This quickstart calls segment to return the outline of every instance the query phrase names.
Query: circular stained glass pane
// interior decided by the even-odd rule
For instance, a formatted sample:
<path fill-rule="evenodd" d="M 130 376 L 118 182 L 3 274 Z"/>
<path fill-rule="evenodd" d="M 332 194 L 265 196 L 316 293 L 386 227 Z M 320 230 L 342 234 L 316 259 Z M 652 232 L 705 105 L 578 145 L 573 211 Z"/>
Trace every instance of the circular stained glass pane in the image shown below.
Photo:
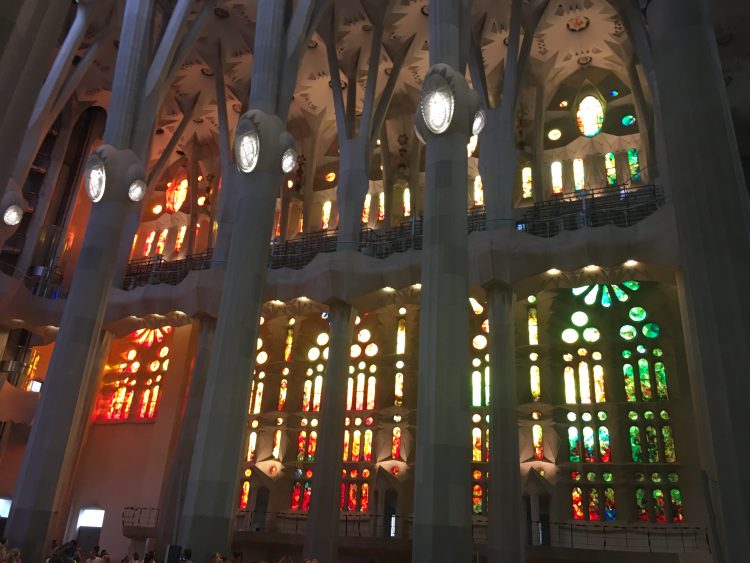
<path fill-rule="evenodd" d="M 375 356 L 378 352 L 378 348 L 376 344 L 372 343 L 371 343 L 366 346 L 365 351 L 365 355 L 369 357 Z"/>
<path fill-rule="evenodd" d="M 572 471 L 571 474 L 571 479 L 575 481 L 580 481 L 581 479 L 581 473 L 577 471 Z"/>
<path fill-rule="evenodd" d="M 350 355 L 353 359 L 359 357 L 362 351 L 360 346 L 358 344 L 354 344 L 353 346 L 352 344 L 350 351 Z"/>
<path fill-rule="evenodd" d="M 604 472 L 603 475 L 603 480 L 606 482 L 611 482 L 613 478 L 613 477 L 612 473 L 608 472 Z"/>
<path fill-rule="evenodd" d="M 645 476 L 643 473 L 639 472 L 638 472 L 634 474 L 636 481 L 641 482 L 645 480 Z"/>
<path fill-rule="evenodd" d="M 576 114 L 578 127 L 581 133 L 588 137 L 594 137 L 601 131 L 604 119 L 604 109 L 600 100 L 593 96 L 586 96 L 581 100 Z"/>
<path fill-rule="evenodd" d="M 631 420 L 638 420 L 638 414 L 634 411 L 630 411 L 628 414 L 628 418 Z"/>
<path fill-rule="evenodd" d="M 311 347 L 313 348 L 310 348 L 307 355 L 309 361 L 315 361 L 319 359 L 320 355 L 320 349 L 316 347 Z"/>
<path fill-rule="evenodd" d="M 596 473 L 592 472 L 588 472 L 587 475 L 587 480 L 590 481 L 595 481 L 597 477 Z"/>
<path fill-rule="evenodd" d="M 647 323 L 642 330 L 643 335 L 649 338 L 657 338 L 660 333 L 660 328 L 658 324 L 654 323 Z"/>
<path fill-rule="evenodd" d="M 651 411 L 646 411 L 644 414 L 644 418 L 648 420 L 653 420 L 654 418 L 654 413 Z"/>
<path fill-rule="evenodd" d="M 317 336 L 316 343 L 320 346 L 325 346 L 329 341 L 329 335 L 326 333 L 321 333 Z"/>
<path fill-rule="evenodd" d="M 562 135 L 562 133 L 560 129 L 554 128 L 556 129 L 551 129 L 548 133 L 548 138 L 552 141 L 556 141 L 560 139 Z"/>
<path fill-rule="evenodd" d="M 567 415 L 567 419 L 572 422 L 576 420 L 577 417 L 575 413 L 571 412 L 570 411 Z"/>
<path fill-rule="evenodd" d="M 678 474 L 676 473 L 669 473 L 667 477 L 668 480 L 673 483 L 678 482 L 679 478 Z"/>
<path fill-rule="evenodd" d="M 358 334 L 357 338 L 359 342 L 364 343 L 368 342 L 371 336 L 370 330 L 366 329 L 362 329 Z"/>
<path fill-rule="evenodd" d="M 586 422 L 588 422 L 592 420 L 592 416 L 590 413 L 586 412 L 582 414 L 582 419 Z"/>
<path fill-rule="evenodd" d="M 645 346 L 642 345 L 638 345 L 636 349 L 639 354 L 645 354 L 647 350 Z"/>
<path fill-rule="evenodd" d="M 583 332 L 583 336 L 584 340 L 591 343 L 596 342 L 600 339 L 600 332 L 597 328 L 593 327 L 587 327 Z"/>
<path fill-rule="evenodd" d="M 660 417 L 664 420 L 669 420 L 670 417 L 668 411 L 664 410 L 663 409 L 660 413 Z"/>
<path fill-rule="evenodd" d="M 600 421 L 605 421 L 607 420 L 607 416 L 606 412 L 602 411 L 601 411 L 597 413 L 597 416 Z"/>
<path fill-rule="evenodd" d="M 634 339 L 637 335 L 637 330 L 631 325 L 623 325 L 620 330 L 620 335 L 624 340 L 630 340 Z"/>
<path fill-rule="evenodd" d="M 569 328 L 562 331 L 562 340 L 567 343 L 570 344 L 577 342 L 579 335 L 575 329 Z"/>
<path fill-rule="evenodd" d="M 632 352 L 628 350 L 623 350 L 622 353 L 622 357 L 626 359 L 630 358 L 632 356 Z"/>
<path fill-rule="evenodd" d="M 660 483 L 662 480 L 662 478 L 660 474 L 658 473 L 652 473 L 651 478 L 651 480 L 655 483 Z"/>
<path fill-rule="evenodd" d="M 653 353 L 653 355 L 657 357 L 661 357 L 663 354 L 663 350 L 660 348 L 655 348 L 652 353 Z"/>
<path fill-rule="evenodd" d="M 483 350 L 487 345 L 487 338 L 481 334 L 474 337 L 472 341 L 472 346 L 477 350 Z"/>
<path fill-rule="evenodd" d="M 629 316 L 631 320 L 638 322 L 645 320 L 647 316 L 645 309 L 641 307 L 632 307 L 629 312 Z"/>
<path fill-rule="evenodd" d="M 263 364 L 268 360 L 268 356 L 267 352 L 263 351 L 261 351 L 257 356 L 257 363 L 259 364 Z"/>
<path fill-rule="evenodd" d="M 581 311 L 574 312 L 571 317 L 571 320 L 574 325 L 581 327 L 588 323 L 588 316 L 585 312 Z"/>
<path fill-rule="evenodd" d="M 633 114 L 629 114 L 624 116 L 621 120 L 622 125 L 626 127 L 630 127 L 636 123 L 636 118 Z"/>

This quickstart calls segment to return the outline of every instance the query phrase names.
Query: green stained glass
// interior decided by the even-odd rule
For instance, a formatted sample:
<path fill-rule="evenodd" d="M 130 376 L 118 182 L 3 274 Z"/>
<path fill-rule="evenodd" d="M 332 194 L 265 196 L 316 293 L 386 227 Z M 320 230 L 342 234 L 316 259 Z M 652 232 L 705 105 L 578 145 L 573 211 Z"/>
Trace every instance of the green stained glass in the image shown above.
<path fill-rule="evenodd" d="M 644 414 L 644 418 L 647 420 L 654 420 L 655 417 L 653 411 L 645 411 Z"/>
<path fill-rule="evenodd" d="M 582 286 L 571 289 L 574 296 L 579 296 L 586 292 L 590 287 L 591 286 L 585 285 L 587 286 Z"/>
<path fill-rule="evenodd" d="M 605 498 L 604 513 L 604 519 L 607 521 L 616 521 L 616 511 L 615 494 L 612 488 L 609 487 L 605 489 L 604 498 Z"/>
<path fill-rule="evenodd" d="M 591 488 L 589 491 L 588 516 L 590 521 L 596 521 L 601 520 L 600 504 L 599 493 L 597 489 Z"/>
<path fill-rule="evenodd" d="M 633 291 L 637 291 L 640 287 L 640 283 L 636 281 L 624 281 L 626 282 L 622 282 L 622 285 L 629 289 Z"/>
<path fill-rule="evenodd" d="M 676 463 L 676 457 L 675 444 L 671 426 L 666 425 L 661 428 L 664 448 L 665 459 L 667 463 Z"/>
<path fill-rule="evenodd" d="M 599 290 L 599 285 L 594 285 L 590 291 L 585 295 L 584 302 L 588 305 L 593 305 L 596 301 Z"/>
<path fill-rule="evenodd" d="M 635 328 L 631 325 L 626 324 L 621 327 L 620 331 L 620 335 L 623 339 L 628 340 L 632 340 L 637 336 L 637 332 Z"/>
<path fill-rule="evenodd" d="M 622 355 L 623 358 L 627 359 L 631 357 L 632 356 L 632 352 L 628 350 L 623 350 L 621 355 Z"/>
<path fill-rule="evenodd" d="M 679 481 L 679 477 L 677 473 L 669 473 L 667 477 L 668 481 L 674 483 Z"/>
<path fill-rule="evenodd" d="M 609 432 L 606 426 L 601 426 L 598 430 L 599 447 L 600 461 L 603 463 L 609 463 L 611 458 L 610 442 Z"/>
<path fill-rule="evenodd" d="M 638 416 L 637 412 L 633 411 L 629 411 L 628 416 L 629 419 L 632 420 L 638 420 Z"/>
<path fill-rule="evenodd" d="M 624 381 L 626 396 L 628 402 L 636 402 L 635 382 L 633 366 L 630 364 L 624 364 L 623 367 Z"/>
<path fill-rule="evenodd" d="M 663 523 L 667 521 L 666 512 L 665 501 L 663 493 L 660 489 L 655 489 L 652 494 L 653 498 L 653 504 L 654 518 L 657 523 Z"/>
<path fill-rule="evenodd" d="M 648 323 L 643 326 L 642 334 L 648 338 L 657 338 L 660 333 L 660 328 L 658 324 L 654 323 Z"/>
<path fill-rule="evenodd" d="M 583 428 L 584 462 L 597 462 L 595 455 L 594 450 L 594 430 L 590 427 L 587 426 Z"/>
<path fill-rule="evenodd" d="M 660 413 L 660 417 L 664 420 L 669 420 L 669 415 L 668 411 L 664 410 L 663 409 Z"/>
<path fill-rule="evenodd" d="M 617 185 L 617 170 L 616 165 L 615 154 L 611 152 L 605 154 L 605 165 L 607 180 L 608 185 Z"/>
<path fill-rule="evenodd" d="M 629 298 L 628 294 L 623 291 L 617 284 L 611 286 L 612 289 L 618 301 L 623 302 L 627 302 Z"/>
<path fill-rule="evenodd" d="M 596 473 L 592 472 L 588 472 L 587 475 L 587 480 L 591 482 L 595 481 L 597 477 Z"/>
<path fill-rule="evenodd" d="M 641 345 L 637 345 L 636 349 L 639 354 L 645 354 L 647 350 L 645 346 Z"/>
<path fill-rule="evenodd" d="M 654 362 L 654 371 L 656 375 L 657 394 L 658 400 L 667 400 L 668 398 L 667 378 L 664 364 L 661 362 Z"/>
<path fill-rule="evenodd" d="M 634 307 L 630 309 L 629 314 L 630 319 L 637 322 L 640 322 L 646 319 L 647 313 L 644 308 L 640 307 Z"/>
<path fill-rule="evenodd" d="M 610 292 L 607 286 L 603 284 L 602 289 L 601 305 L 608 309 L 612 304 L 612 300 Z"/>
<path fill-rule="evenodd" d="M 662 478 L 660 474 L 655 472 L 656 473 L 652 473 L 651 478 L 652 482 L 656 483 L 660 483 L 662 480 Z"/>
<path fill-rule="evenodd" d="M 639 463 L 643 462 L 643 452 L 640 437 L 640 429 L 636 426 L 631 426 L 629 430 L 631 453 L 631 457 L 633 462 Z"/>
<path fill-rule="evenodd" d="M 638 488 L 636 491 L 636 498 L 637 516 L 639 520 L 644 521 L 649 521 L 650 519 L 647 506 L 646 490 L 642 488 Z"/>
<path fill-rule="evenodd" d="M 677 489 L 672 488 L 670 491 L 671 511 L 672 515 L 672 522 L 678 523 L 684 521 L 684 517 L 682 503 L 682 499 L 681 492 Z"/>
<path fill-rule="evenodd" d="M 613 478 L 613 476 L 611 472 L 604 472 L 603 475 L 603 480 L 606 482 L 612 482 Z"/>
<path fill-rule="evenodd" d="M 657 432 L 655 427 L 649 424 L 645 429 L 647 455 L 649 463 L 660 463 L 660 456 L 658 447 Z"/>
<path fill-rule="evenodd" d="M 642 396 L 644 400 L 649 401 L 653 399 L 652 394 L 651 378 L 650 377 L 649 364 L 648 360 L 644 358 L 640 358 L 638 361 L 639 379 Z"/>
<path fill-rule="evenodd" d="M 641 180 L 641 173 L 639 159 L 639 154 L 636 148 L 630 148 L 627 153 L 628 164 L 630 175 L 631 181 L 638 182 Z"/>
<path fill-rule="evenodd" d="M 607 420 L 607 416 L 606 412 L 602 411 L 601 411 L 597 413 L 597 418 L 601 421 L 605 421 Z"/>
<path fill-rule="evenodd" d="M 569 427 L 568 431 L 569 451 L 569 458 L 571 462 L 581 462 L 579 443 L 579 436 L 578 431 L 576 427 Z"/>
<path fill-rule="evenodd" d="M 663 354 L 663 350 L 660 348 L 655 348 L 652 353 L 653 353 L 653 355 L 657 357 L 661 357 Z"/>
<path fill-rule="evenodd" d="M 645 475 L 641 472 L 636 472 L 634 475 L 635 480 L 638 482 L 643 482 L 645 479 Z"/>

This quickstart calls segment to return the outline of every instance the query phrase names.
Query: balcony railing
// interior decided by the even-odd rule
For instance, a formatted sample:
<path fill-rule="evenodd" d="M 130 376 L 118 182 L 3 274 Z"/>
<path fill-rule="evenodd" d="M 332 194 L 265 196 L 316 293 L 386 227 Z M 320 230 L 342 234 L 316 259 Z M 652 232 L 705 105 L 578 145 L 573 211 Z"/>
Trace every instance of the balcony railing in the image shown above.
<path fill-rule="evenodd" d="M 159 509 L 150 507 L 124 507 L 122 514 L 122 532 L 124 536 L 133 539 L 155 537 L 159 518 Z"/>
<path fill-rule="evenodd" d="M 711 552 L 708 531 L 704 528 L 669 525 L 639 526 L 629 526 L 612 523 L 605 524 L 550 522 L 528 522 L 527 544 L 534 546 L 549 546 L 564 549 L 661 553 Z M 341 512 L 339 523 L 339 536 L 351 538 L 372 538 L 400 540 L 411 540 L 413 532 L 413 516 Z M 306 527 L 307 513 L 303 511 L 267 512 L 242 511 L 236 514 L 234 529 L 236 533 L 263 533 L 303 535 Z M 486 544 L 488 537 L 488 518 L 476 515 L 472 521 L 472 537 L 476 545 Z"/>

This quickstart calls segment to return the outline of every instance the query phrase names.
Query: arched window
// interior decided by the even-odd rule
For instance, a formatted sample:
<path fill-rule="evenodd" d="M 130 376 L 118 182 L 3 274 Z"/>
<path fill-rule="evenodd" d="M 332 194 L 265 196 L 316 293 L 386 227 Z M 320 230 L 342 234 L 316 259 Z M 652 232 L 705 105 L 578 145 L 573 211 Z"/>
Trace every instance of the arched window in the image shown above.
<path fill-rule="evenodd" d="M 607 182 L 608 186 L 613 186 L 617 184 L 617 175 L 616 160 L 614 152 L 610 152 L 605 154 L 604 158 L 605 162 L 605 166 Z"/>
<path fill-rule="evenodd" d="M 574 187 L 576 191 L 585 189 L 585 172 L 584 163 L 583 159 L 578 158 L 573 160 Z"/>
<path fill-rule="evenodd" d="M 522 199 L 531 199 L 533 196 L 533 188 L 532 171 L 531 167 L 523 167 L 522 170 L 522 177 L 521 181 L 522 187 Z"/>
<path fill-rule="evenodd" d="M 302 410 L 308 412 L 310 411 L 310 407 L 312 395 L 312 387 L 313 385 L 311 380 L 308 379 L 304 382 L 303 391 Z"/>
<path fill-rule="evenodd" d="M 600 99 L 590 95 L 583 98 L 580 103 L 576 114 L 578 127 L 583 136 L 592 137 L 598 135 L 602 128 L 604 119 L 604 109 Z"/>
<path fill-rule="evenodd" d="M 255 461 L 257 441 L 257 432 L 252 431 L 249 436 L 248 443 L 248 447 L 247 452 L 246 461 L 250 462 Z"/>
<path fill-rule="evenodd" d="M 378 213 L 377 220 L 380 222 L 385 220 L 385 193 L 381 191 L 378 194 Z"/>
<path fill-rule="evenodd" d="M 364 431 L 363 456 L 363 461 L 372 461 L 372 444 L 373 434 L 372 430 L 368 429 Z"/>
<path fill-rule="evenodd" d="M 550 170 L 551 170 L 552 188 L 553 194 L 559 194 L 563 193 L 564 186 L 563 183 L 563 175 L 562 164 L 559 160 L 551 163 Z"/>
<path fill-rule="evenodd" d="M 395 380 L 394 397 L 395 395 L 394 404 L 396 406 L 402 406 L 403 402 L 404 394 L 404 387 L 403 389 L 404 381 L 404 376 L 402 372 L 397 372 L 395 375 Z"/>
<path fill-rule="evenodd" d="M 393 428 L 392 433 L 392 449 L 391 454 L 394 459 L 400 459 L 401 455 L 401 430 L 398 426 Z"/>
<path fill-rule="evenodd" d="M 476 462 L 482 462 L 482 432 L 480 428 L 476 427 L 472 431 L 472 460 Z"/>
<path fill-rule="evenodd" d="M 320 409 L 322 389 L 323 379 L 322 375 L 318 375 L 315 379 L 314 385 L 313 400 L 313 411 L 317 413 Z"/>
<path fill-rule="evenodd" d="M 632 148 L 628 150 L 627 155 L 630 178 L 631 182 L 641 182 L 641 172 L 639 158 L 639 152 L 637 148 Z"/>
<path fill-rule="evenodd" d="M 365 197 L 362 213 L 361 220 L 363 224 L 369 223 L 370 216 L 371 198 L 371 194 L 367 193 Z"/>
<path fill-rule="evenodd" d="M 332 206 L 332 201 L 324 201 L 322 208 L 322 214 L 321 229 L 325 230 L 329 229 L 330 223 L 331 214 Z"/>
<path fill-rule="evenodd" d="M 277 429 L 274 433 L 272 453 L 273 458 L 280 461 L 281 441 L 281 437 L 282 433 L 280 429 Z"/>
<path fill-rule="evenodd" d="M 411 196 L 409 187 L 405 187 L 403 191 L 403 217 L 411 217 Z"/>
<path fill-rule="evenodd" d="M 287 395 L 288 382 L 287 379 L 282 379 L 280 382 L 278 403 L 277 408 L 278 411 L 283 411 L 285 407 Z"/>
<path fill-rule="evenodd" d="M 259 381 L 256 387 L 255 394 L 252 411 L 252 414 L 259 414 L 261 411 L 262 402 L 264 386 L 264 381 Z"/>
<path fill-rule="evenodd" d="M 534 454 L 534 458 L 538 460 L 544 460 L 543 433 L 543 427 L 539 424 L 535 424 L 532 428 L 532 437 Z"/>
<path fill-rule="evenodd" d="M 375 409 L 376 377 L 371 375 L 368 379 L 367 392 L 367 401 L 366 406 L 367 410 L 371 410 Z"/>
<path fill-rule="evenodd" d="M 398 320 L 397 331 L 396 354 L 401 355 L 406 352 L 406 319 L 402 318 Z"/>

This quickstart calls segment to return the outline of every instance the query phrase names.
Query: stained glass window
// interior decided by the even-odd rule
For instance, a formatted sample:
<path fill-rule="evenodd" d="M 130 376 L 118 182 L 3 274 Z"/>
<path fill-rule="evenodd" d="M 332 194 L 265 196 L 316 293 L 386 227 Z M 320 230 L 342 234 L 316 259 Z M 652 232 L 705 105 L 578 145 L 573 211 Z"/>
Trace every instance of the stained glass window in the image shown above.
<path fill-rule="evenodd" d="M 572 490 L 571 501 L 572 499 L 572 506 L 573 518 L 576 520 L 584 520 L 583 504 L 583 500 L 582 499 L 583 495 L 581 487 L 574 487 Z"/>
<path fill-rule="evenodd" d="M 584 461 L 587 462 L 596 462 L 595 451 L 594 430 L 590 427 L 586 425 L 583 429 L 583 439 Z"/>
<path fill-rule="evenodd" d="M 403 404 L 404 392 L 404 387 L 403 389 L 404 381 L 404 376 L 402 372 L 396 372 L 395 376 L 394 397 L 395 395 L 394 404 L 396 406 L 400 406 Z"/>
<path fill-rule="evenodd" d="M 476 462 L 482 462 L 482 432 L 480 428 L 476 427 L 472 431 L 472 460 Z"/>
<path fill-rule="evenodd" d="M 578 158 L 573 160 L 574 187 L 576 191 L 585 189 L 585 174 L 584 163 L 582 159 Z"/>
<path fill-rule="evenodd" d="M 604 514 L 604 519 L 607 521 L 616 521 L 616 505 L 614 489 L 608 487 L 605 490 L 604 501 L 605 499 Z"/>
<path fill-rule="evenodd" d="M 411 199 L 410 188 L 406 187 L 403 191 L 403 217 L 411 217 Z"/>
<path fill-rule="evenodd" d="M 372 430 L 368 429 L 364 431 L 363 456 L 363 461 L 372 461 L 372 444 L 373 434 Z"/>
<path fill-rule="evenodd" d="M 583 98 L 580 103 L 576 114 L 578 127 L 581 133 L 588 137 L 594 137 L 601 131 L 604 119 L 604 109 L 600 100 L 590 95 Z"/>
<path fill-rule="evenodd" d="M 532 428 L 533 445 L 534 453 L 534 458 L 538 460 L 544 460 L 543 433 L 543 429 L 541 425 L 535 424 Z"/>
<path fill-rule="evenodd" d="M 649 369 L 649 364 L 648 360 L 644 358 L 640 358 L 638 361 L 639 377 L 641 392 L 644 400 L 648 401 L 652 400 L 652 396 L 651 379 Z"/>
<path fill-rule="evenodd" d="M 356 396 L 355 406 L 356 410 L 364 410 L 365 380 L 365 374 L 360 372 L 357 376 L 356 383 Z"/>
<path fill-rule="evenodd" d="M 354 379 L 349 376 L 347 384 L 347 401 L 346 405 L 347 410 L 352 410 L 353 399 L 354 385 Z"/>
<path fill-rule="evenodd" d="M 392 449 L 391 454 L 394 459 L 400 459 L 401 453 L 401 431 L 400 427 L 394 427 L 392 431 Z"/>
<path fill-rule="evenodd" d="M 630 426 L 629 431 L 630 440 L 631 454 L 632 461 L 638 463 L 643 462 L 643 452 L 641 443 L 640 430 L 637 426 Z"/>
<path fill-rule="evenodd" d="M 377 219 L 379 222 L 385 220 L 385 193 L 381 191 L 378 194 L 378 215 Z"/>
<path fill-rule="evenodd" d="M 256 453 L 257 439 L 257 432 L 252 431 L 249 436 L 248 443 L 248 447 L 247 452 L 246 461 L 251 462 L 255 460 Z"/>
<path fill-rule="evenodd" d="M 580 394 L 580 399 L 582 404 L 591 404 L 591 399 L 590 384 L 588 363 L 583 361 L 579 363 L 578 370 Z"/>
<path fill-rule="evenodd" d="M 477 515 L 482 514 L 483 510 L 483 487 L 479 484 L 474 484 L 472 488 L 472 512 Z"/>
<path fill-rule="evenodd" d="M 406 349 L 406 320 L 402 318 L 403 319 L 399 319 L 397 327 L 397 334 L 396 353 L 400 355 L 405 353 Z"/>
<path fill-rule="evenodd" d="M 676 457 L 675 444 L 672 429 L 670 425 L 664 425 L 661 430 L 662 432 L 663 444 L 664 448 L 665 460 L 668 463 L 676 463 Z"/>
<path fill-rule="evenodd" d="M 307 448 L 307 461 L 315 461 L 315 456 L 317 441 L 317 431 L 311 431 L 308 441 Z"/>
<path fill-rule="evenodd" d="M 596 363 L 593 368 L 594 383 L 595 393 L 595 399 L 596 403 L 602 403 L 606 402 L 606 397 L 604 379 L 604 370 L 602 366 Z"/>
<path fill-rule="evenodd" d="M 472 373 L 472 406 L 477 407 L 482 406 L 482 375 L 480 371 L 474 370 Z"/>
<path fill-rule="evenodd" d="M 329 229 L 330 223 L 331 214 L 332 206 L 332 201 L 324 201 L 322 208 L 322 212 L 321 229 L 325 230 Z"/>
<path fill-rule="evenodd" d="M 674 488 L 670 490 L 670 505 L 672 517 L 672 522 L 679 523 L 684 522 L 684 516 L 682 504 L 682 496 L 680 490 Z"/>
<path fill-rule="evenodd" d="M 351 461 L 359 461 L 361 454 L 361 431 L 356 429 L 353 433 L 351 457 Z"/>
<path fill-rule="evenodd" d="M 363 224 L 368 224 L 370 217 L 371 197 L 371 193 L 367 193 L 365 197 L 362 213 L 361 220 Z"/>
<path fill-rule="evenodd" d="M 281 430 L 277 429 L 274 433 L 273 442 L 272 455 L 274 459 L 278 460 L 280 459 L 281 437 Z"/>
<path fill-rule="evenodd" d="M 596 488 L 591 488 L 588 492 L 588 512 L 589 520 L 594 521 L 601 521 L 600 503 L 599 494 Z"/>
<path fill-rule="evenodd" d="M 611 152 L 605 154 L 604 158 L 605 160 L 605 166 L 606 172 L 607 184 L 611 186 L 617 184 L 617 172 L 615 154 Z"/>
<path fill-rule="evenodd" d="M 551 163 L 551 168 L 552 188 L 553 194 L 561 194 L 564 188 L 563 181 L 563 177 L 562 164 L 559 160 Z"/>
<path fill-rule="evenodd" d="M 654 370 L 656 377 L 657 392 L 657 396 L 659 400 L 668 400 L 668 395 L 667 382 L 666 369 L 663 363 L 659 361 L 654 363 Z"/>
<path fill-rule="evenodd" d="M 529 199 L 533 197 L 533 188 L 532 171 L 531 167 L 524 167 L 522 170 L 522 195 L 523 199 Z"/>
<path fill-rule="evenodd" d="M 283 379 L 280 381 L 279 396 L 277 408 L 278 411 L 283 411 L 285 407 L 286 402 L 288 382 L 287 379 Z"/>
<path fill-rule="evenodd" d="M 301 507 L 302 510 L 309 510 L 310 501 L 311 495 L 311 484 L 309 481 L 304 483 L 304 489 Z"/>
<path fill-rule="evenodd" d="M 628 402 L 636 402 L 635 385 L 635 380 L 633 366 L 630 364 L 623 364 L 623 371 L 625 382 L 625 389 L 626 397 Z"/>
<path fill-rule="evenodd" d="M 307 435 L 306 431 L 302 430 L 298 435 L 297 446 L 297 461 L 303 461 L 305 457 L 306 453 Z"/>
<path fill-rule="evenodd" d="M 299 510 L 301 502 L 301 490 L 302 486 L 300 482 L 296 482 L 293 487 L 290 506 L 291 510 Z"/>
<path fill-rule="evenodd" d="M 371 410 L 375 408 L 375 399 L 376 383 L 376 379 L 374 376 L 370 376 L 368 379 L 367 398 L 366 409 Z"/>
<path fill-rule="evenodd" d="M 534 307 L 528 307 L 528 325 L 529 345 L 539 345 L 538 334 L 538 328 L 537 309 Z"/>
<path fill-rule="evenodd" d="M 627 155 L 630 178 L 632 182 L 641 182 L 641 173 L 639 159 L 639 152 L 637 148 L 632 148 L 628 150 Z"/>
<path fill-rule="evenodd" d="M 568 430 L 569 458 L 570 462 L 581 462 L 579 435 L 578 428 L 571 426 Z"/>
<path fill-rule="evenodd" d="M 654 489 L 652 494 L 653 500 L 653 506 L 654 520 L 658 523 L 662 523 L 667 522 L 666 509 L 665 501 L 663 491 L 660 489 Z"/>
<path fill-rule="evenodd" d="M 610 444 L 610 440 L 608 428 L 604 426 L 600 426 L 598 430 L 599 446 L 600 462 L 606 463 L 610 462 L 611 457 Z"/>
<path fill-rule="evenodd" d="M 571 404 L 576 404 L 576 386 L 574 369 L 570 366 L 566 366 L 564 369 L 564 375 L 565 397 L 566 403 Z"/>
<path fill-rule="evenodd" d="M 323 378 L 322 376 L 318 375 L 315 379 L 314 385 L 312 410 L 317 413 L 320 409 Z"/>
<path fill-rule="evenodd" d="M 250 493 L 250 481 L 243 481 L 241 488 L 239 506 L 240 510 L 246 510 L 248 506 L 249 497 Z"/>
<path fill-rule="evenodd" d="M 160 234 L 157 241 L 156 248 L 156 255 L 163 255 L 169 230 L 167 229 L 163 229 Z"/>
<path fill-rule="evenodd" d="M 635 493 L 636 495 L 636 500 L 637 516 L 638 520 L 644 521 L 648 521 L 650 520 L 647 501 L 646 494 L 646 490 L 642 488 L 637 488 Z"/>
<path fill-rule="evenodd" d="M 476 175 L 474 179 L 473 186 L 473 202 L 474 206 L 484 206 L 484 198 L 483 185 L 482 180 L 480 175 Z"/>
<path fill-rule="evenodd" d="M 348 429 L 347 428 L 344 432 L 343 449 L 343 461 L 347 461 L 349 456 L 349 451 L 350 433 Z"/>
<path fill-rule="evenodd" d="M 151 251 L 156 235 L 156 231 L 151 231 L 146 237 L 144 246 L 143 255 L 144 257 L 148 257 L 150 255 Z"/>
<path fill-rule="evenodd" d="M 186 232 L 188 226 L 182 225 L 178 230 L 174 248 L 174 251 L 177 252 L 181 251 L 183 245 Z"/>
<path fill-rule="evenodd" d="M 651 425 L 647 425 L 645 429 L 647 454 L 649 463 L 658 463 L 660 459 L 657 436 L 657 432 L 655 427 Z"/>
<path fill-rule="evenodd" d="M 532 397 L 533 401 L 538 402 L 541 397 L 541 381 L 540 370 L 538 366 L 532 365 L 530 368 L 530 384 Z"/>
<path fill-rule="evenodd" d="M 284 361 L 289 362 L 292 357 L 292 353 L 294 337 L 294 330 L 291 326 L 287 330 L 287 334 L 285 339 L 284 354 Z"/>

